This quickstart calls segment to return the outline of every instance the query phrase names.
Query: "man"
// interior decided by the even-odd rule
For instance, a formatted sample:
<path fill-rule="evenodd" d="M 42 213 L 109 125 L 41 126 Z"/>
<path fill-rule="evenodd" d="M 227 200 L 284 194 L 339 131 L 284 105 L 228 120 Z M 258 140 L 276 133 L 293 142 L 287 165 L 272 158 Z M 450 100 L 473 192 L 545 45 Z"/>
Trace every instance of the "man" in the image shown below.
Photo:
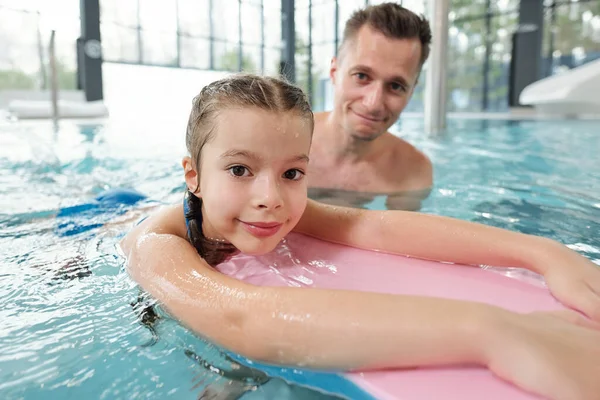
<path fill-rule="evenodd" d="M 432 164 L 426 156 L 406 141 L 388 132 L 389 128 L 395 123 L 412 96 L 422 67 L 428 56 L 431 39 L 431 31 L 428 21 L 395 3 L 384 3 L 356 11 L 346 23 L 343 39 L 338 54 L 331 62 L 330 75 L 334 90 L 334 106 L 332 111 L 315 114 L 315 128 L 310 157 L 309 176 L 310 196 L 320 201 L 357 206 L 356 201 L 346 200 L 351 197 L 363 204 L 372 200 L 375 194 L 387 194 L 387 208 L 419 209 L 421 199 L 428 196 L 432 183 Z M 347 197 L 348 191 L 362 192 L 357 199 L 357 192 Z"/>

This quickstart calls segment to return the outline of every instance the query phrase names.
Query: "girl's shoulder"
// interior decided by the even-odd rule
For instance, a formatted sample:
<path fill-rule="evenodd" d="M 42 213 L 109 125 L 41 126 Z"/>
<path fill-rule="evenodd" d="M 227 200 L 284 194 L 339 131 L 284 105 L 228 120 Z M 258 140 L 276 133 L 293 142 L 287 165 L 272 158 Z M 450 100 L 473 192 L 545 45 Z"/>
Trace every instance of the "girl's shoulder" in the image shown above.
<path fill-rule="evenodd" d="M 183 205 L 180 204 L 162 206 L 153 212 L 130 231 L 121 242 L 121 248 L 131 248 L 133 244 L 144 235 L 149 234 L 169 234 L 178 236 L 183 238 L 187 238 L 186 226 L 185 221 Z"/>
<path fill-rule="evenodd" d="M 150 225 L 155 233 L 172 234 L 186 239 L 187 233 L 185 220 L 184 207 L 182 204 L 174 204 L 172 205 L 164 206 L 158 210 L 148 218 Z"/>

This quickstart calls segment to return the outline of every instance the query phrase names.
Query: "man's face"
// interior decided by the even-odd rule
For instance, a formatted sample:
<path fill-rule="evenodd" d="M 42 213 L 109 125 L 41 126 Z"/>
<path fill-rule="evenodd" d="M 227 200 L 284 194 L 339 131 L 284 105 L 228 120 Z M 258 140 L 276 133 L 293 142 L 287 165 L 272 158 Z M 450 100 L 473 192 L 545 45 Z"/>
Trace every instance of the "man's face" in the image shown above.
<path fill-rule="evenodd" d="M 339 57 L 332 60 L 330 75 L 335 88 L 335 111 L 339 116 L 343 130 L 358 139 L 368 141 L 373 140 L 387 131 L 396 121 L 410 99 L 417 81 L 420 70 L 421 44 L 418 39 L 390 39 L 366 25 L 360 29 L 355 38 L 344 45 Z"/>

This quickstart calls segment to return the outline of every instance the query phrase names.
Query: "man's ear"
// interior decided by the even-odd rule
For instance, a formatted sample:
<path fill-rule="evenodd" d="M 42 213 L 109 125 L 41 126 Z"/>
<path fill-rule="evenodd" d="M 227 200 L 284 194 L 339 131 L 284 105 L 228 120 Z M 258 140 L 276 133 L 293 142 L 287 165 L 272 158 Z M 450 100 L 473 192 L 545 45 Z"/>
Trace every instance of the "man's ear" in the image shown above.
<path fill-rule="evenodd" d="M 333 56 L 335 57 L 332 57 L 330 65 L 330 77 L 332 84 L 335 84 L 335 76 L 337 71 L 338 65 L 337 67 L 338 61 L 337 57 Z"/>
<path fill-rule="evenodd" d="M 200 190 L 199 183 L 198 174 L 193 161 L 190 156 L 185 156 L 182 161 L 182 166 L 184 170 L 184 174 L 186 185 L 189 191 L 200 198 Z"/>

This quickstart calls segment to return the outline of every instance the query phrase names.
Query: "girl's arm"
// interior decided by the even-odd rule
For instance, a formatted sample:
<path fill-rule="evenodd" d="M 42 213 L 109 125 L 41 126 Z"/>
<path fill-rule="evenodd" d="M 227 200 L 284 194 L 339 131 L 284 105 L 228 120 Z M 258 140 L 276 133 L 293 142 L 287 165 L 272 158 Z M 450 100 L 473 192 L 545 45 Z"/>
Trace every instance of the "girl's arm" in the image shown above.
<path fill-rule="evenodd" d="M 226 348 L 253 359 L 271 363 L 319 368 L 362 369 L 471 363 L 490 366 L 500 376 L 537 393 L 555 396 L 558 391 L 577 390 L 596 394 L 600 387 L 596 380 L 600 353 L 600 334 L 591 330 L 577 327 L 548 316 L 531 319 L 483 304 L 421 297 L 398 296 L 360 292 L 291 288 L 255 287 L 225 276 L 208 266 L 185 239 L 185 227 L 183 223 L 183 212 L 180 206 L 166 209 L 149 218 L 129 233 L 120 245 L 128 260 L 128 272 L 142 287 L 161 302 L 170 313 L 195 332 Z M 520 373 L 515 374 L 514 365 L 519 366 Z"/>
<path fill-rule="evenodd" d="M 472 265 L 521 266 L 543 274 L 545 265 L 541 265 L 531 262 L 531 251 L 550 244 L 549 240 L 451 218 L 399 210 L 387 211 L 379 211 L 331 206 L 309 200 L 306 210 L 295 230 L 313 237 L 354 247 L 371 250 L 376 250 L 426 259 Z"/>
<path fill-rule="evenodd" d="M 183 221 L 182 206 L 168 208 L 145 220 L 123 239 L 121 248 L 128 260 L 128 272 L 140 286 L 165 305 L 166 309 L 194 331 L 223 346 L 248 357 L 267 362 L 340 369 L 467 363 L 485 364 L 482 346 L 491 327 L 488 316 L 501 311 L 480 304 L 429 298 L 409 297 L 346 291 L 334 291 L 300 288 L 256 287 L 226 276 L 208 265 L 185 238 L 185 225 L 172 221 Z"/>
<path fill-rule="evenodd" d="M 558 243 L 549 239 L 451 218 L 404 211 L 378 211 L 330 206 L 309 200 L 306 210 L 295 230 L 299 232 L 325 240 L 360 248 L 405 255 L 417 258 L 471 265 L 486 265 L 525 268 L 544 275 L 549 286 L 555 296 L 568 305 L 577 308 L 596 320 L 600 320 L 600 269 L 590 261 Z"/>

